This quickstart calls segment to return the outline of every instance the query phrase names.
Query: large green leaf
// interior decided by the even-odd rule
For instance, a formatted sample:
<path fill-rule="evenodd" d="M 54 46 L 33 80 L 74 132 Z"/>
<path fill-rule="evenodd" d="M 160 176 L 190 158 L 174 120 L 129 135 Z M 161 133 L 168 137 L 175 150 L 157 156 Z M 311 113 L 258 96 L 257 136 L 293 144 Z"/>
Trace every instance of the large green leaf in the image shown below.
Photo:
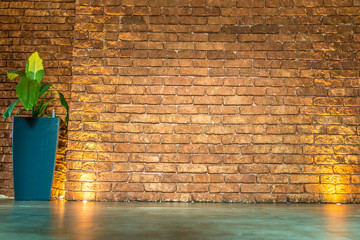
<path fill-rule="evenodd" d="M 11 113 L 16 105 L 20 102 L 20 99 L 17 99 L 17 100 L 13 102 L 3 114 L 3 118 L 5 119 L 9 117 L 10 117 Z"/>
<path fill-rule="evenodd" d="M 26 110 L 30 110 L 37 102 L 39 96 L 40 90 L 40 86 L 36 81 L 32 81 L 27 78 L 26 76 L 22 76 L 19 82 L 16 87 L 16 92 L 18 97 L 24 105 L 24 106 Z"/>
<path fill-rule="evenodd" d="M 19 76 L 25 76 L 25 72 L 24 71 L 20 71 L 12 70 L 13 71 L 9 71 L 8 70 L 7 75 L 10 81 L 11 80 L 12 80 Z"/>
<path fill-rule="evenodd" d="M 31 80 L 36 80 L 36 82 L 40 84 L 41 80 L 42 81 L 44 74 L 44 70 L 42 62 L 43 62 L 41 58 L 39 56 L 38 52 L 34 52 L 30 57 L 27 62 L 25 71 L 26 73 L 27 78 Z"/>

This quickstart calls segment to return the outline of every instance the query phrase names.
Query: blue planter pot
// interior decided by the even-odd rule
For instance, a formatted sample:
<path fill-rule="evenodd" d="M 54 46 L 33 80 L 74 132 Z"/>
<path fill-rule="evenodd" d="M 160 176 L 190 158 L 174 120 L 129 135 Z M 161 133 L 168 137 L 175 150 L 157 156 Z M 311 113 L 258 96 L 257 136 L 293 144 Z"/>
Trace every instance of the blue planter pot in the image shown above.
<path fill-rule="evenodd" d="M 15 200 L 50 200 L 51 191 L 53 179 L 57 148 L 60 119 L 58 118 L 43 118 L 21 117 L 14 117 L 13 126 L 13 175 Z"/>

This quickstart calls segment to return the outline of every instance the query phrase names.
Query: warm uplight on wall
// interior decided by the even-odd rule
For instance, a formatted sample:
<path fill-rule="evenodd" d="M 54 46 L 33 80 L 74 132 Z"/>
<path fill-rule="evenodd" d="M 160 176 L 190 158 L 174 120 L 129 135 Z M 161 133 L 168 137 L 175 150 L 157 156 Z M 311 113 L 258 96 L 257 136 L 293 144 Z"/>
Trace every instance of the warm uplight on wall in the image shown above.
<path fill-rule="evenodd" d="M 80 179 L 78 180 L 83 181 L 93 181 L 94 179 L 94 173 L 88 173 L 84 172 L 83 174 L 82 172 Z"/>
<path fill-rule="evenodd" d="M 82 197 L 82 201 L 83 203 L 87 203 L 89 200 L 94 200 L 94 194 L 96 193 L 92 192 L 83 192 L 81 193 Z"/>
<path fill-rule="evenodd" d="M 347 198 L 347 196 L 343 194 L 340 194 L 336 193 L 334 194 L 326 195 L 325 200 L 327 201 L 325 202 L 334 203 L 339 203 L 346 202 Z"/>
<path fill-rule="evenodd" d="M 322 183 L 323 196 L 323 200 L 324 202 L 333 203 L 338 203 L 347 202 L 352 191 L 350 184 L 350 177 L 346 175 L 338 174 L 331 174 L 333 175 L 328 175 L 326 178 L 326 183 Z M 348 173 L 349 169 L 346 165 L 344 166 L 336 165 L 337 167 L 337 172 L 343 172 L 347 174 L 354 174 L 352 173 Z"/>

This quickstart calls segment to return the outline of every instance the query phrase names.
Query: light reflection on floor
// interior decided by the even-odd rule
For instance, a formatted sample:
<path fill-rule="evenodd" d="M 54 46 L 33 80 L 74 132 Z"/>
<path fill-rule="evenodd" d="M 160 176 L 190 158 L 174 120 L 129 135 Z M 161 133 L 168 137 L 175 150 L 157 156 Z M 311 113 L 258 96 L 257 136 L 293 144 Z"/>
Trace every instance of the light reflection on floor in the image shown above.
<path fill-rule="evenodd" d="M 248 239 L 359 239 L 360 233 L 360 205 L 312 204 L 214 204 L 168 203 L 109 203 L 50 201 L 52 202 L 15 202 L 11 200 L 0 200 L 0 239 L 18 240 L 29 239 L 65 239 L 78 240 L 99 239 L 103 240 L 114 239 Z"/>

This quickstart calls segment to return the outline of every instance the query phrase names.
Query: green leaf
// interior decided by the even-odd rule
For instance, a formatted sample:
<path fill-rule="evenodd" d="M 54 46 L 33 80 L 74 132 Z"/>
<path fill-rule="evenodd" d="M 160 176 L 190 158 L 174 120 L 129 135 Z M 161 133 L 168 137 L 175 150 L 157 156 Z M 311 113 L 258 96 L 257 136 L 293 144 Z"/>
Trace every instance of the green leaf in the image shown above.
<path fill-rule="evenodd" d="M 15 116 L 19 114 L 24 111 L 26 111 L 26 109 L 22 109 L 20 110 L 13 115 Z"/>
<path fill-rule="evenodd" d="M 43 96 L 41 101 L 38 107 L 39 108 L 41 108 L 45 100 L 45 99 L 50 92 L 51 91 L 47 91 L 45 95 Z"/>
<path fill-rule="evenodd" d="M 42 117 L 44 114 L 44 112 L 50 103 L 56 100 L 57 99 L 52 99 L 50 100 L 43 105 L 41 107 L 39 113 L 39 117 Z"/>
<path fill-rule="evenodd" d="M 40 92 L 39 97 L 41 97 L 50 87 L 54 87 L 53 86 L 52 84 L 45 83 L 47 84 L 41 83 L 40 90 Z"/>
<path fill-rule="evenodd" d="M 44 74 L 44 70 L 42 62 L 43 62 L 41 58 L 39 56 L 38 52 L 34 52 L 30 57 L 27 62 L 25 70 L 27 78 L 31 80 L 36 80 L 36 82 L 40 84 L 41 80 L 42 81 Z"/>
<path fill-rule="evenodd" d="M 12 80 L 19 76 L 25 76 L 25 72 L 24 71 L 20 71 L 12 70 L 13 71 L 9 71 L 8 70 L 7 75 L 10 81 L 11 80 Z"/>
<path fill-rule="evenodd" d="M 16 92 L 18 97 L 24 105 L 25 109 L 29 110 L 37 103 L 40 91 L 40 86 L 36 81 L 32 81 L 27 78 L 26 76 L 22 76 L 19 82 L 16 87 Z"/>
<path fill-rule="evenodd" d="M 65 120 L 66 124 L 68 124 L 69 118 L 69 107 L 65 98 L 63 94 L 59 92 L 58 93 L 60 98 L 61 104 L 66 110 L 67 111 L 66 113 Z"/>
<path fill-rule="evenodd" d="M 17 100 L 13 102 L 3 114 L 3 118 L 5 119 L 9 117 L 10 117 L 11 113 L 16 105 L 20 102 L 20 99 L 17 99 Z"/>

